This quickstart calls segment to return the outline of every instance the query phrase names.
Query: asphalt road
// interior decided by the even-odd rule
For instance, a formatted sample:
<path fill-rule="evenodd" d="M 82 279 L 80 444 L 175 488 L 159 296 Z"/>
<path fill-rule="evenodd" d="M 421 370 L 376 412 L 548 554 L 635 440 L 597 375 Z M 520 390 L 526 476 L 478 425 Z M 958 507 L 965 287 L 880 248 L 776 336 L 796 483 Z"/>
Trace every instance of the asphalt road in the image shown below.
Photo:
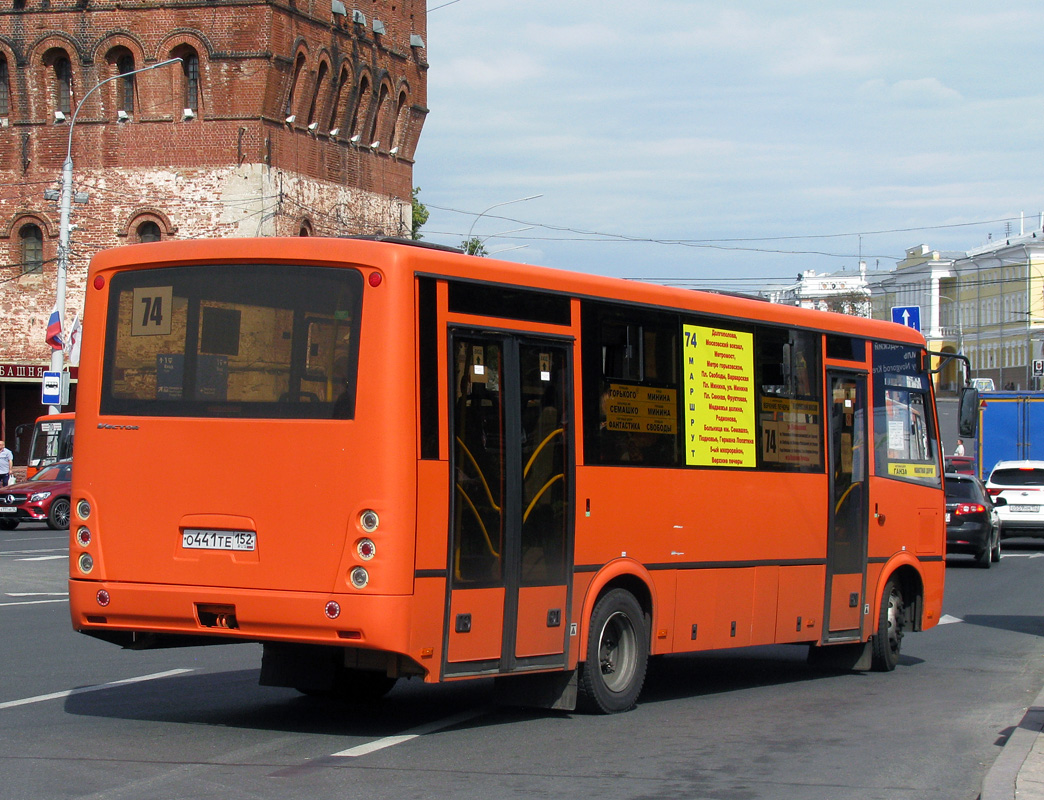
<path fill-rule="evenodd" d="M 71 632 L 65 596 L 65 534 L 24 527 L 0 537 L 0 800 L 164 798 L 498 798 L 821 798 L 973 800 L 1002 743 L 1044 683 L 1044 542 L 1005 540 L 1005 560 L 987 571 L 973 568 L 969 559 L 954 556 L 947 571 L 946 625 L 905 638 L 903 658 L 894 674 L 827 673 L 806 668 L 803 647 L 770 647 L 654 660 L 640 704 L 630 713 L 608 717 L 496 708 L 487 681 L 440 686 L 403 682 L 378 707 L 352 708 L 256 685 L 261 651 L 257 644 L 131 653 Z"/>

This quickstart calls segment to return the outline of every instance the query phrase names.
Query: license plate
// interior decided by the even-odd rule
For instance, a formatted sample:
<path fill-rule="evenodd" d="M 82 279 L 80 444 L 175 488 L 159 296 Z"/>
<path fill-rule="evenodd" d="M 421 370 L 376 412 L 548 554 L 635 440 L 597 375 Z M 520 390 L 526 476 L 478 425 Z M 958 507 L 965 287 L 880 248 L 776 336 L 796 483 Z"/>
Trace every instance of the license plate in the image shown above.
<path fill-rule="evenodd" d="M 949 512 L 946 512 L 945 518 L 945 522 L 949 525 L 951 518 L 951 516 Z"/>
<path fill-rule="evenodd" d="M 18 509 L 17 507 L 0 507 L 0 513 L 17 513 Z"/>
<path fill-rule="evenodd" d="M 1021 512 L 1026 513 L 1039 513 L 1039 505 L 1009 505 L 1009 511 L 1017 513 Z"/>
<path fill-rule="evenodd" d="M 182 546 L 186 549 L 220 550 L 231 551 L 254 551 L 256 547 L 256 533 L 251 531 L 204 530 L 198 529 L 187 529 L 182 531 Z"/>

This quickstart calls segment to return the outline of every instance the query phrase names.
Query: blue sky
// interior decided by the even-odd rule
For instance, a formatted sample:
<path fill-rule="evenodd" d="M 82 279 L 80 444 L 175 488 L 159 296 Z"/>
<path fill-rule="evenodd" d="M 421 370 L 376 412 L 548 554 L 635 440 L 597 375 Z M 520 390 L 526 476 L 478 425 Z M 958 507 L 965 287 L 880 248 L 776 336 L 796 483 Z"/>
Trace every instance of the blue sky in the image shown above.
<path fill-rule="evenodd" d="M 891 268 L 907 248 L 923 243 L 941 250 L 966 250 L 1018 230 L 1023 212 L 1027 230 L 1039 227 L 1044 194 L 1044 2 L 1016 0 L 997 6 L 981 2 L 705 2 L 701 0 L 526 0 L 428 0 L 428 114 L 417 151 L 414 180 L 432 216 L 422 231 L 427 241 L 458 245 L 472 226 L 491 252 L 504 249 L 501 258 L 610 275 L 740 290 L 768 280 L 789 280 L 805 268 L 823 272 L 857 268 L 860 253 L 870 267 Z M 479 217 L 488 206 L 538 194 L 536 199 L 502 205 Z"/>

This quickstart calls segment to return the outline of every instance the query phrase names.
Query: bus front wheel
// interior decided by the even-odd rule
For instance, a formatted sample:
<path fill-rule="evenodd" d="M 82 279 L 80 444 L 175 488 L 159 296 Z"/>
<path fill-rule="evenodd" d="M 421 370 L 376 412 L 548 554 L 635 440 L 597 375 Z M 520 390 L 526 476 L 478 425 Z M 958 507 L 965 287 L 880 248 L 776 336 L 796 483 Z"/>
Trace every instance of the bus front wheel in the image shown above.
<path fill-rule="evenodd" d="M 888 582 L 883 593 L 878 622 L 878 631 L 873 638 L 872 655 L 873 653 L 872 668 L 876 671 L 892 671 L 898 663 L 906 621 L 906 611 L 901 586 L 894 576 Z"/>
<path fill-rule="evenodd" d="M 581 666 L 579 685 L 581 705 L 588 710 L 607 714 L 627 711 L 634 706 L 644 682 L 649 656 L 649 637 L 644 612 L 632 594 L 624 589 L 617 588 L 610 591 L 597 602 L 592 613 L 586 651 L 586 660 Z"/>

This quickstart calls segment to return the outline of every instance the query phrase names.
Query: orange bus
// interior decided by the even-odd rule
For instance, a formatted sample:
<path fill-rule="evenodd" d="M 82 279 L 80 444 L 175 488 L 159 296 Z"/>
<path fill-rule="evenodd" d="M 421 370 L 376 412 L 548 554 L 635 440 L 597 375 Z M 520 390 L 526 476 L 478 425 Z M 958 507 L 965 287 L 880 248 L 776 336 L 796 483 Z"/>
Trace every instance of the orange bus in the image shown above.
<path fill-rule="evenodd" d="M 504 694 L 535 705 L 617 712 L 634 706 L 651 655 L 780 643 L 809 644 L 811 657 L 835 657 L 853 668 L 894 669 L 904 633 L 937 625 L 943 599 L 945 539 L 941 452 L 924 339 L 903 326 L 735 297 L 501 262 L 396 240 L 270 238 L 171 242 L 119 248 L 95 256 L 87 284 L 77 415 L 79 419 L 70 550 L 70 612 L 75 630 L 131 648 L 248 641 L 264 643 L 260 683 L 353 697 L 381 695 L 401 676 L 433 682 L 493 676 Z"/>
<path fill-rule="evenodd" d="M 73 453 L 75 415 L 72 411 L 38 417 L 34 424 L 29 442 L 26 477 L 31 478 L 42 468 L 57 461 L 71 458 Z M 18 428 L 16 435 L 20 441 L 25 425 Z"/>

